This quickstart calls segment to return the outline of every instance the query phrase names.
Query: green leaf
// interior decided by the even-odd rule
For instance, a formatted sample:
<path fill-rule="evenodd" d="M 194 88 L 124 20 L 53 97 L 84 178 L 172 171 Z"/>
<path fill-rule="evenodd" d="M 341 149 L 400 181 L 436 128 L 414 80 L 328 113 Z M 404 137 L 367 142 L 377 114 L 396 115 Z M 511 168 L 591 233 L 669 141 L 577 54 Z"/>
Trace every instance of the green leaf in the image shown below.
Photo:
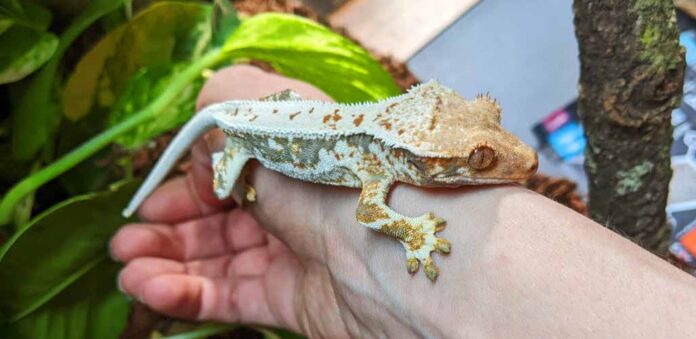
<path fill-rule="evenodd" d="M 103 257 L 87 272 L 41 308 L 18 321 L 0 325 L 0 337 L 18 339 L 61 339 L 86 338 L 115 339 L 119 337 L 127 321 L 129 309 L 129 303 L 126 297 L 115 288 L 118 265 Z"/>
<path fill-rule="evenodd" d="M 0 224 L 7 224 L 11 219 L 13 209 L 22 198 L 94 154 L 122 135 L 126 134 L 144 124 L 150 123 L 174 101 L 204 70 L 220 65 L 225 58 L 247 59 L 252 58 L 268 61 L 284 74 L 312 83 L 339 101 L 350 102 L 365 100 L 374 100 L 401 93 L 390 76 L 366 51 L 346 39 L 315 23 L 295 16 L 275 14 L 262 14 L 244 21 L 226 42 L 223 48 L 206 51 L 207 39 L 197 35 L 195 48 L 184 48 L 194 55 L 180 76 L 171 77 L 170 88 L 153 99 L 151 103 L 126 119 L 106 130 L 50 165 L 18 183 L 7 192 L 0 204 Z M 135 51 L 138 58 L 129 61 L 133 72 L 143 67 L 138 61 L 145 60 L 147 55 L 137 48 L 138 44 L 131 44 L 125 47 L 119 45 L 119 50 L 129 51 Z M 158 3 L 148 10 L 161 6 L 172 6 L 167 3 Z M 113 70 L 123 72 L 131 70 L 122 66 Z M 80 93 L 89 96 L 96 96 L 94 91 Z M 112 82 L 100 83 L 107 87 L 113 87 Z M 202 57 L 196 58 L 198 51 L 205 51 Z M 151 53 L 158 54 L 162 50 L 154 49 Z M 160 46 L 160 42 L 154 41 L 151 45 Z M 146 47 L 149 41 L 141 38 Z M 141 36 L 148 36 L 148 32 L 142 32 Z M 127 87 L 127 80 L 121 88 Z M 158 66 L 154 63 L 146 67 Z M 169 44 L 173 44 L 170 35 Z M 106 93 L 115 93 L 110 89 Z M 74 88 L 79 91 L 80 85 Z"/>
<path fill-rule="evenodd" d="M 146 107 L 127 119 L 95 136 L 70 152 L 64 155 L 54 162 L 18 182 L 7 191 L 0 202 L 0 225 L 6 225 L 11 221 L 15 209 L 22 199 L 33 192 L 39 187 L 69 170 L 107 146 L 119 136 L 128 132 L 143 124 L 150 123 L 158 113 L 165 110 L 189 84 L 201 76 L 203 71 L 221 63 L 224 58 L 219 49 L 212 49 L 186 67 L 179 76 L 173 78 L 168 90 L 163 93 Z"/>
<path fill-rule="evenodd" d="M 132 20 L 105 36 L 91 51 L 84 55 L 71 75 L 63 93 L 63 108 L 65 116 L 72 120 L 78 120 L 94 110 L 105 110 L 114 105 L 137 72 L 145 67 L 163 66 L 197 59 L 210 46 L 210 25 L 211 5 L 192 2 L 178 2 L 164 1 L 155 3 L 135 16 Z"/>
<path fill-rule="evenodd" d="M 213 335 L 224 333 L 231 331 L 240 326 L 241 325 L 231 324 L 205 323 L 199 325 L 195 328 L 191 330 L 181 333 L 159 337 L 159 339 L 203 339 Z"/>
<path fill-rule="evenodd" d="M 122 26 L 112 31 L 102 39 L 86 54 L 82 58 L 69 78 L 62 94 L 62 106 L 64 115 L 70 120 L 74 121 L 80 119 L 88 113 L 94 103 L 96 94 L 99 89 L 98 86 L 107 87 L 108 83 L 99 84 L 99 77 L 104 67 L 105 61 L 116 53 L 117 45 L 126 30 L 126 26 Z M 112 104 L 115 100 L 111 94 L 108 95 L 104 94 L 101 100 L 104 101 L 103 105 L 107 105 Z"/>
<path fill-rule="evenodd" d="M 227 39 L 240 24 L 240 20 L 234 7 L 228 0 L 215 0 L 215 2 L 211 24 L 212 24 L 213 45 L 217 47 L 223 46 Z"/>
<path fill-rule="evenodd" d="M 30 2 L 26 2 L 21 3 L 17 0 L 0 0 L 0 33 L 1 33 L 12 25 L 20 25 L 38 31 L 46 31 L 51 21 L 51 13 L 45 8 Z"/>
<path fill-rule="evenodd" d="M 200 323 L 184 322 L 174 321 L 164 333 L 157 331 L 151 333 L 150 338 L 153 339 L 203 339 L 213 337 L 233 338 L 242 337 L 257 337 L 259 333 L 263 339 L 303 339 L 307 337 L 283 329 L 257 326 L 251 326 L 239 324 L 209 323 Z"/>
<path fill-rule="evenodd" d="M 104 148 L 59 177 L 58 179 L 61 185 L 70 196 L 82 194 L 106 189 L 110 183 L 119 180 L 123 175 L 117 162 L 117 152 L 112 148 Z M 94 114 L 76 122 L 64 120 L 60 128 L 60 133 L 56 139 L 57 143 L 57 154 L 63 155 L 69 152 L 91 137 L 105 126 L 107 117 Z"/>
<path fill-rule="evenodd" d="M 7 322 L 25 328 L 36 327 L 37 331 L 50 328 L 54 322 L 41 322 L 47 317 L 51 319 L 65 319 L 75 332 L 69 334 L 75 338 L 104 338 L 98 333 L 92 335 L 88 331 L 100 331 L 103 325 L 85 323 L 89 315 L 76 310 L 86 307 L 99 309 L 113 304 L 108 294 L 93 294 L 82 285 L 101 278 L 92 274 L 108 263 L 107 248 L 109 239 L 118 228 L 127 221 L 119 213 L 137 187 L 137 183 L 113 186 L 109 191 L 75 197 L 58 204 L 37 217 L 5 243 L 0 251 L 0 323 Z M 63 294 L 79 295 L 83 292 L 86 299 L 61 300 Z M 108 280 L 109 291 L 115 288 L 115 277 L 111 275 L 99 281 Z M 25 323 L 18 324 L 26 319 L 35 319 L 31 327 Z M 76 309 L 73 315 L 70 307 L 64 309 L 72 301 Z"/>
<path fill-rule="evenodd" d="M 264 339 L 303 339 L 307 337 L 301 335 L 284 329 L 268 328 L 257 326 L 253 328 L 258 331 L 263 335 Z"/>
<path fill-rule="evenodd" d="M 268 62 L 278 71 L 288 76 L 308 82 L 318 87 L 339 102 L 351 102 L 377 100 L 402 93 L 393 79 L 369 53 L 347 39 L 325 27 L 307 19 L 285 14 L 269 13 L 255 16 L 243 21 L 229 38 L 223 48 L 225 53 L 236 59 L 256 59 Z"/>
<path fill-rule="evenodd" d="M 13 150 L 16 157 L 21 160 L 27 160 L 32 158 L 47 142 L 59 125 L 61 115 L 57 112 L 59 107 L 54 98 L 54 84 L 58 67 L 65 52 L 69 46 L 86 28 L 103 15 L 119 7 L 126 0 L 93 0 L 85 10 L 70 25 L 60 36 L 58 46 L 50 61 L 39 71 L 31 79 L 13 112 L 14 119 L 13 138 Z"/>
<path fill-rule="evenodd" d="M 0 56 L 0 85 L 20 80 L 33 72 L 50 59 L 58 45 L 58 40 L 55 35 L 49 32 L 45 32 L 51 20 L 51 14 L 47 9 L 29 2 L 22 4 L 16 0 L 0 0 L 0 49 L 4 51 Z"/>
<path fill-rule="evenodd" d="M 58 39 L 51 33 L 44 33 L 22 26 L 15 25 L 0 35 L 0 48 L 4 51 L 0 56 L 0 84 L 8 83 L 20 80 L 32 73 L 49 60 L 55 51 L 58 45 Z"/>
<path fill-rule="evenodd" d="M 11 27 L 13 24 L 14 23 L 10 20 L 0 18 L 0 34 L 1 34 Z"/>
<path fill-rule="evenodd" d="M 0 3 L 0 32 L 3 32 L 13 25 L 17 20 L 19 18 L 24 16 L 23 10 L 20 3 L 16 0 L 2 0 Z"/>
<path fill-rule="evenodd" d="M 138 112 L 169 88 L 172 79 L 180 75 L 185 66 L 180 64 L 173 65 L 145 68 L 138 72 L 128 85 L 115 105 L 109 117 L 109 124 L 112 126 L 117 124 Z M 180 125 L 187 121 L 195 111 L 196 98 L 203 83 L 203 78 L 198 78 L 193 81 L 163 110 L 157 113 L 157 117 L 150 123 L 141 125 L 129 132 L 118 137 L 116 142 L 129 149 L 136 149 L 148 140 Z"/>
<path fill-rule="evenodd" d="M 30 171 L 29 163 L 16 161 L 12 156 L 11 145 L 8 143 L 0 143 L 0 182 L 5 183 L 10 183 L 15 182 L 27 175 Z"/>

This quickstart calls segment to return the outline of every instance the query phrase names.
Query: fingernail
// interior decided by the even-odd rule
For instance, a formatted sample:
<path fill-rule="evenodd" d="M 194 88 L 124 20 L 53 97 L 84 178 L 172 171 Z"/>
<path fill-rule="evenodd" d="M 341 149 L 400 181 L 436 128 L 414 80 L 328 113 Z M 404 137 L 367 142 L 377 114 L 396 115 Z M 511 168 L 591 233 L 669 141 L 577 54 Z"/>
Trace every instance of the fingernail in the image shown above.
<path fill-rule="evenodd" d="M 109 241 L 108 246 L 108 254 L 112 261 L 116 262 L 120 262 L 120 261 L 114 254 L 112 248 L 112 243 L 113 242 Z"/>
<path fill-rule="evenodd" d="M 119 271 L 116 277 L 116 283 L 118 290 L 122 293 L 127 295 L 127 294 L 123 288 L 121 284 L 121 280 L 120 278 L 122 271 Z"/>

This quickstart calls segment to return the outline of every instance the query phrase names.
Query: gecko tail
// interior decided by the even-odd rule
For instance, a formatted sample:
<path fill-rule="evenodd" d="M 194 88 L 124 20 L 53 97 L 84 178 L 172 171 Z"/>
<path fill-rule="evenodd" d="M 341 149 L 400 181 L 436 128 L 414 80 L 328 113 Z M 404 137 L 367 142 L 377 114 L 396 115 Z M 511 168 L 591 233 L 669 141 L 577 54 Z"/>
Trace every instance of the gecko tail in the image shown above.
<path fill-rule="evenodd" d="M 139 207 L 148 196 L 155 190 L 181 157 L 188 151 L 193 143 L 202 135 L 217 125 L 214 114 L 220 109 L 215 105 L 201 111 L 192 118 L 180 131 L 172 141 L 160 158 L 151 172 L 135 194 L 126 208 L 122 211 L 122 215 L 127 218 L 131 216 Z"/>

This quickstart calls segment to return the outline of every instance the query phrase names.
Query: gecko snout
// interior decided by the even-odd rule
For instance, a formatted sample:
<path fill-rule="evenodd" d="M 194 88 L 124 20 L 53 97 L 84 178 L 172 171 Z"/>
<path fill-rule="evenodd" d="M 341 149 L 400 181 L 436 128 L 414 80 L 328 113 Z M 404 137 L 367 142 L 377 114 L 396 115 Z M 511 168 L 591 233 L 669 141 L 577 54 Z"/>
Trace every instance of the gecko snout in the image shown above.
<path fill-rule="evenodd" d="M 535 151 L 531 162 L 531 163 L 529 167 L 529 174 L 530 176 L 534 174 L 537 171 L 538 167 L 538 156 L 536 152 Z"/>
<path fill-rule="evenodd" d="M 533 153 L 532 152 L 533 155 L 528 158 L 529 163 L 528 168 L 527 177 L 531 177 L 536 171 L 539 167 L 539 157 L 536 152 L 532 151 Z"/>

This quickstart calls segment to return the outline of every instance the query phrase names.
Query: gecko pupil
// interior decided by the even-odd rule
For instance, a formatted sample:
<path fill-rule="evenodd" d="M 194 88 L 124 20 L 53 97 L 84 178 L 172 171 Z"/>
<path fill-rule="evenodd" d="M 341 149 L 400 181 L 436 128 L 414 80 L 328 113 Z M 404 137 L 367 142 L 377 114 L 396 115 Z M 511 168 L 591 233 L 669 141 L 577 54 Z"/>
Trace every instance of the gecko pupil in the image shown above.
<path fill-rule="evenodd" d="M 468 160 L 468 165 L 473 169 L 478 170 L 482 170 L 487 168 L 491 166 L 495 159 L 495 152 L 489 147 L 485 146 L 481 146 L 474 149 L 470 154 Z"/>

